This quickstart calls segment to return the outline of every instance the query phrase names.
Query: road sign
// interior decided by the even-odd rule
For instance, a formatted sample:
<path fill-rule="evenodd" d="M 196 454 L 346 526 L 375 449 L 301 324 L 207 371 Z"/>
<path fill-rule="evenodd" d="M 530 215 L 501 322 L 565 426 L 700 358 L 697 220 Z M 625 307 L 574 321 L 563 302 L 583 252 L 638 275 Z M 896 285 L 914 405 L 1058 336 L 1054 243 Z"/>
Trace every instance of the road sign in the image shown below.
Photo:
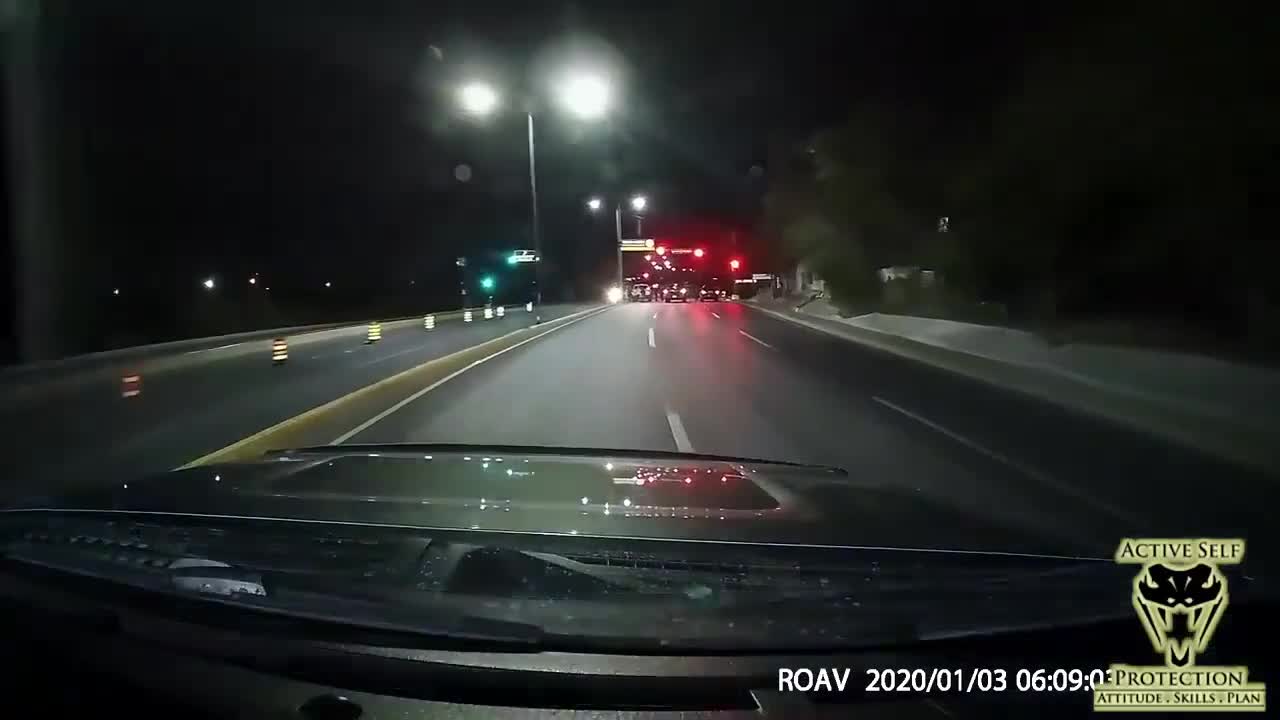
<path fill-rule="evenodd" d="M 654 247 L 654 243 L 653 239 L 624 239 L 620 241 L 622 251 L 638 252 L 651 252 Z"/>
<path fill-rule="evenodd" d="M 508 258 L 508 263 L 512 264 L 537 262 L 539 258 L 534 250 L 526 249 L 515 250 Z"/>

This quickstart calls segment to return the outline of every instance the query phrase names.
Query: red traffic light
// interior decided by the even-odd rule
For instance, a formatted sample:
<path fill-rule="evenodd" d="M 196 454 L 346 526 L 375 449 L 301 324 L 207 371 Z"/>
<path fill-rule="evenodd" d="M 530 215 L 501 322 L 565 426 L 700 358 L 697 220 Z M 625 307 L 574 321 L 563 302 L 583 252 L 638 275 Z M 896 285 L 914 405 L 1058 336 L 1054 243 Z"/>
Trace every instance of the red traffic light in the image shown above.
<path fill-rule="evenodd" d="M 665 255 L 666 251 L 665 246 L 657 246 L 655 249 L 656 254 L 660 256 Z"/>
<path fill-rule="evenodd" d="M 731 270 L 738 270 L 741 264 L 738 259 L 732 259 L 729 264 Z"/>
<path fill-rule="evenodd" d="M 693 255 L 698 258 L 704 257 L 704 250 L 701 248 L 697 248 L 693 251 Z"/>

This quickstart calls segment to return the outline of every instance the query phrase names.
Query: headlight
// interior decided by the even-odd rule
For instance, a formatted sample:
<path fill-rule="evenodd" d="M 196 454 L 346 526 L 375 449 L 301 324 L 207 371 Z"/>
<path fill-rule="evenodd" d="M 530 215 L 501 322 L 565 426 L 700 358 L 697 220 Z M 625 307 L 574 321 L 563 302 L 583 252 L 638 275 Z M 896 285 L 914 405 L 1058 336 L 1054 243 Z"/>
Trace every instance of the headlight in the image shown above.
<path fill-rule="evenodd" d="M 608 289 L 606 296 L 608 302 L 616 304 L 620 302 L 623 296 L 622 290 L 616 286 Z"/>

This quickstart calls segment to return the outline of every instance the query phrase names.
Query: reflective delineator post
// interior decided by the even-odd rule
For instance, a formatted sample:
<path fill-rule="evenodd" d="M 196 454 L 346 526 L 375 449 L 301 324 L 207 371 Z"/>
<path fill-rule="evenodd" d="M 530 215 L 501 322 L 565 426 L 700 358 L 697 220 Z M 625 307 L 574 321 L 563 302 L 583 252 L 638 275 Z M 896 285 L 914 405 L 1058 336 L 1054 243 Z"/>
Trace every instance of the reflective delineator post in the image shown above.
<path fill-rule="evenodd" d="M 122 385 L 121 396 L 125 398 L 135 397 L 141 394 L 141 377 L 139 373 L 133 372 L 127 372 L 122 378 Z"/>
<path fill-rule="evenodd" d="M 284 338 L 277 338 L 272 340 L 272 352 L 271 357 L 273 364 L 280 364 L 284 362 L 288 359 L 287 342 Z"/>
<path fill-rule="evenodd" d="M 533 303 L 531 302 L 527 302 L 525 306 L 526 311 L 528 312 L 532 312 L 533 310 Z"/>
<path fill-rule="evenodd" d="M 435 329 L 435 319 L 434 315 L 427 315 L 424 317 L 424 321 L 423 325 L 425 329 L 430 330 Z"/>
<path fill-rule="evenodd" d="M 493 308 L 485 307 L 483 312 L 484 319 L 488 320 L 493 318 Z"/>
<path fill-rule="evenodd" d="M 470 323 L 473 319 L 472 310 L 465 310 L 463 316 L 464 322 Z"/>
<path fill-rule="evenodd" d="M 379 341 L 381 338 L 381 326 L 380 322 L 373 322 L 369 324 L 368 329 L 366 344 L 370 344 Z"/>
<path fill-rule="evenodd" d="M 496 307 L 495 312 L 496 312 L 496 316 L 500 318 L 504 317 L 505 313 L 505 307 L 500 305 Z"/>

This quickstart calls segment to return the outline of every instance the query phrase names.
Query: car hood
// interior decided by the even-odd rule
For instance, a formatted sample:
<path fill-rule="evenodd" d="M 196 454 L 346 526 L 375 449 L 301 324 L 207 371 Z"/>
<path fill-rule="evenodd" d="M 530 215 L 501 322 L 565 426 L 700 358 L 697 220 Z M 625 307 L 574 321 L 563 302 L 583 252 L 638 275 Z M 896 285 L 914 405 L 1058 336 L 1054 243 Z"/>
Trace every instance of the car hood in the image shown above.
<path fill-rule="evenodd" d="M 473 530 L 775 544 L 844 546 L 1028 554 L 1062 552 L 1061 544 L 1033 533 L 1001 527 L 933 501 L 919 493 L 907 493 L 830 468 L 680 454 L 554 450 L 516 447 L 399 446 L 342 446 L 275 452 L 253 461 L 202 466 L 60 496 L 30 499 L 10 508 L 168 513 Z"/>

